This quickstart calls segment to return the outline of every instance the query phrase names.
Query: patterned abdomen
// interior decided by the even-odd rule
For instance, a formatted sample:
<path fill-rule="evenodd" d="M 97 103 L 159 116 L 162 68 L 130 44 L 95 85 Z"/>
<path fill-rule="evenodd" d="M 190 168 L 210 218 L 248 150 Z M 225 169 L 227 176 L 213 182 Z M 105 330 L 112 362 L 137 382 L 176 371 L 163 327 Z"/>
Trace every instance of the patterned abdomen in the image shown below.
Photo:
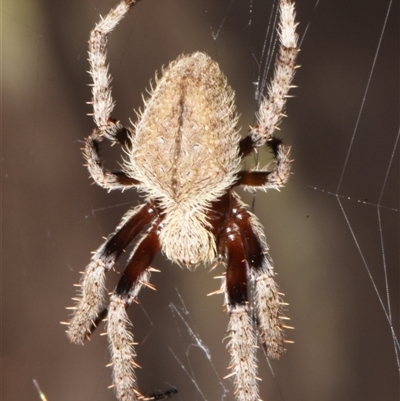
<path fill-rule="evenodd" d="M 153 197 L 162 198 L 162 202 L 185 202 L 194 197 L 200 202 L 214 200 L 234 181 L 238 166 L 237 145 L 239 138 L 235 128 L 237 119 L 234 107 L 234 94 L 216 63 L 203 53 L 195 53 L 189 56 L 183 56 L 168 66 L 147 102 L 145 111 L 140 117 L 133 140 L 133 152 L 131 160 L 132 175 L 143 183 L 142 189 Z"/>

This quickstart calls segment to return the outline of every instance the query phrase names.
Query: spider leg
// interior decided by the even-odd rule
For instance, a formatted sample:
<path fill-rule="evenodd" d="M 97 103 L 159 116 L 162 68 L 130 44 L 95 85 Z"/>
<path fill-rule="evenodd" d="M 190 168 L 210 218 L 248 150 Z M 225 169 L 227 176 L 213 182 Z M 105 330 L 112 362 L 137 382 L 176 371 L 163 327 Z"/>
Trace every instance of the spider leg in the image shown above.
<path fill-rule="evenodd" d="M 105 169 L 99 153 L 100 149 L 100 143 L 103 139 L 99 129 L 94 129 L 93 133 L 85 139 L 85 146 L 83 149 L 83 155 L 87 162 L 87 166 L 90 173 L 95 182 L 102 187 L 110 191 L 116 189 L 122 189 L 122 190 L 134 187 L 140 184 L 139 181 L 129 176 L 123 171 L 112 172 Z"/>
<path fill-rule="evenodd" d="M 296 69 L 296 58 L 299 51 L 297 44 L 298 36 L 296 33 L 296 28 L 294 4 L 287 0 L 280 0 L 279 10 L 280 18 L 278 32 L 280 43 L 274 74 L 271 82 L 268 86 L 267 96 L 263 98 L 257 116 L 257 126 L 251 129 L 249 135 L 241 140 L 240 145 L 240 153 L 243 158 L 258 148 L 265 145 L 270 141 L 274 139 L 273 133 L 284 115 L 286 101 Z"/>
<path fill-rule="evenodd" d="M 247 263 L 244 245 L 239 229 L 232 218 L 228 218 L 221 238 L 225 245 L 227 264 L 226 275 L 222 287 L 225 293 L 225 303 L 230 316 L 228 328 L 228 334 L 229 340 L 227 348 L 231 356 L 231 362 L 229 368 L 233 372 L 226 377 L 234 376 L 235 396 L 238 401 L 250 401 L 259 400 L 259 394 L 257 380 L 257 361 L 256 357 L 257 341 L 252 324 L 247 296 Z"/>
<path fill-rule="evenodd" d="M 134 368 L 138 366 L 134 360 L 136 356 L 134 348 L 133 336 L 128 327 L 132 325 L 129 319 L 126 310 L 131 303 L 136 299 L 140 289 L 143 285 L 150 287 L 149 280 L 151 268 L 150 264 L 160 247 L 158 236 L 160 229 L 160 220 L 158 219 L 153 224 L 149 230 L 137 245 L 130 257 L 125 270 L 115 290 L 111 297 L 107 321 L 107 332 L 110 346 L 111 358 L 111 363 L 113 367 L 113 384 L 115 388 L 117 397 L 121 401 L 133 401 L 138 399 L 141 395 L 137 388 Z"/>
<path fill-rule="evenodd" d="M 114 103 L 111 92 L 111 78 L 109 74 L 106 57 L 107 53 L 107 35 L 112 32 L 122 19 L 128 12 L 139 0 L 122 0 L 115 8 L 111 9 L 105 18 L 102 18 L 91 32 L 89 42 L 89 49 L 88 53 L 90 66 L 90 74 L 93 80 L 92 89 L 92 93 L 93 117 L 101 135 L 107 137 L 108 133 L 114 141 L 115 137 L 116 126 L 115 121 L 109 118 L 114 107 Z"/>
<path fill-rule="evenodd" d="M 117 259 L 126 247 L 155 217 L 155 211 L 153 205 L 149 203 L 130 210 L 124 217 L 114 233 L 111 234 L 103 245 L 101 245 L 93 255 L 89 264 L 84 271 L 80 284 L 80 290 L 79 297 L 75 306 L 71 308 L 75 311 L 69 323 L 67 331 L 67 335 L 73 343 L 83 344 L 84 339 L 91 334 L 91 328 L 95 327 L 103 304 L 105 288 L 104 282 L 105 278 L 105 273 L 113 267 Z"/>
<path fill-rule="evenodd" d="M 279 358 L 285 350 L 285 340 L 283 328 L 288 327 L 283 324 L 283 320 L 287 319 L 283 314 L 283 303 L 279 294 L 277 285 L 274 279 L 274 269 L 273 262 L 268 252 L 268 247 L 263 228 L 256 216 L 248 211 L 240 201 L 238 197 L 235 197 L 231 216 L 237 226 L 244 244 L 244 251 L 246 260 L 250 269 L 250 277 L 255 289 L 254 294 L 254 301 L 256 309 L 258 330 L 261 342 L 269 358 Z"/>
<path fill-rule="evenodd" d="M 276 163 L 275 169 L 271 171 L 263 170 L 242 171 L 238 173 L 238 179 L 234 185 L 243 185 L 248 190 L 252 189 L 252 187 L 257 187 L 263 190 L 274 189 L 280 190 L 278 189 L 285 185 L 289 178 L 292 160 L 290 158 L 290 147 L 284 145 L 280 139 L 272 138 L 266 145 L 272 150 Z"/>
<path fill-rule="evenodd" d="M 112 97 L 111 88 L 111 78 L 109 74 L 107 60 L 106 61 L 107 36 L 118 24 L 127 13 L 139 0 L 122 0 L 118 5 L 109 12 L 105 18 L 102 18 L 92 31 L 90 36 L 88 53 L 90 66 L 90 74 L 93 80 L 92 89 L 92 99 L 90 103 L 93 107 L 93 117 L 97 127 L 93 132 L 86 140 L 83 152 L 89 170 L 93 178 L 97 184 L 109 190 L 118 189 L 123 189 L 135 186 L 139 184 L 139 182 L 122 171 L 112 172 L 105 170 L 101 161 L 99 154 L 99 145 L 103 138 L 107 138 L 113 144 L 118 143 L 130 150 L 131 146 L 131 138 L 134 134 L 130 129 L 125 127 L 118 121 L 110 117 L 115 104 Z"/>

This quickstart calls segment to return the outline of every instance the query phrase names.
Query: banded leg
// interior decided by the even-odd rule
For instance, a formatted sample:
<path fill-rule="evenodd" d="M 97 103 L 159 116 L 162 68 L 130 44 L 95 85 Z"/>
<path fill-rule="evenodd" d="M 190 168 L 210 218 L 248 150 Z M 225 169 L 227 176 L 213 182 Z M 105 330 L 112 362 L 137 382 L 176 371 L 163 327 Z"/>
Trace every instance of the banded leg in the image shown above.
<path fill-rule="evenodd" d="M 237 226 L 244 244 L 244 251 L 246 260 L 250 269 L 249 275 L 255 287 L 254 298 L 257 314 L 257 321 L 260 340 L 269 358 L 279 358 L 285 350 L 285 339 L 283 329 L 291 327 L 284 325 L 283 321 L 288 319 L 283 314 L 283 303 L 279 294 L 277 285 L 274 279 L 274 271 L 273 262 L 268 252 L 268 247 L 263 228 L 256 216 L 249 212 L 240 201 L 237 197 L 233 201 L 237 204 L 232 209 L 232 218 Z"/>
<path fill-rule="evenodd" d="M 280 0 L 279 11 L 280 18 L 278 30 L 280 45 L 275 65 L 274 75 L 271 82 L 268 86 L 268 92 L 261 104 L 257 115 L 258 125 L 252 129 L 249 135 L 251 139 L 243 139 L 240 148 L 250 150 L 250 143 L 255 148 L 262 146 L 272 139 L 272 135 L 284 115 L 284 110 L 289 91 L 292 87 L 291 84 L 297 68 L 296 64 L 296 60 L 299 50 L 297 46 L 298 36 L 296 32 L 296 28 L 294 4 L 289 0 Z"/>
<path fill-rule="evenodd" d="M 139 181 L 127 175 L 125 172 L 121 171 L 112 172 L 106 169 L 105 169 L 99 153 L 100 151 L 100 143 L 102 142 L 103 138 L 99 129 L 94 129 L 91 135 L 85 139 L 85 146 L 83 149 L 83 155 L 87 163 L 86 166 L 87 166 L 91 176 L 98 185 L 109 190 L 121 189 L 122 190 L 134 187 L 140 184 Z M 124 133 L 121 133 L 121 137 L 123 137 Z M 121 138 L 121 142 L 125 139 Z"/>
<path fill-rule="evenodd" d="M 103 138 L 107 138 L 113 144 L 118 143 L 128 148 L 131 148 L 131 137 L 133 134 L 129 128 L 123 127 L 120 122 L 110 117 L 115 104 L 114 103 L 111 92 L 111 78 L 108 71 L 108 66 L 106 58 L 107 38 L 108 34 L 116 27 L 121 20 L 128 12 L 139 0 L 122 0 L 118 5 L 109 12 L 105 18 L 102 18 L 92 31 L 90 36 L 88 53 L 90 66 L 90 73 L 93 82 L 92 87 L 92 99 L 90 103 L 93 107 L 93 117 L 97 127 L 87 139 L 83 151 L 90 172 L 96 183 L 109 190 L 118 189 L 123 189 L 135 186 L 139 184 L 139 182 L 122 171 L 116 172 L 105 171 L 99 155 L 99 145 Z"/>
<path fill-rule="evenodd" d="M 231 356 L 231 360 L 229 368 L 233 372 L 228 376 L 234 376 L 235 395 L 237 401 L 254 401 L 259 400 L 259 395 L 257 379 L 257 361 L 256 357 L 257 345 L 257 341 L 251 320 L 247 295 L 247 262 L 243 242 L 237 227 L 234 223 L 228 222 L 225 232 L 227 263 L 227 268 L 225 280 L 223 284 L 223 288 L 225 292 L 225 302 L 230 318 L 228 328 L 229 341 L 227 347 Z"/>
<path fill-rule="evenodd" d="M 279 190 L 280 187 L 284 186 L 289 179 L 292 160 L 290 158 L 290 147 L 283 144 L 282 141 L 276 138 L 273 138 L 267 142 L 267 146 L 272 150 L 276 163 L 274 170 L 270 171 L 264 169 L 262 170 L 242 171 L 238 173 L 238 179 L 234 185 L 244 185 L 246 190 L 253 190 L 253 186 L 262 190 L 275 189 Z"/>
<path fill-rule="evenodd" d="M 297 46 L 298 36 L 296 32 L 296 28 L 294 4 L 289 0 L 280 0 L 279 11 L 280 18 L 278 32 L 280 43 L 274 74 L 271 82 L 268 86 L 267 96 L 263 97 L 257 116 L 257 126 L 252 128 L 248 136 L 242 139 L 240 143 L 240 153 L 243 158 L 258 148 L 267 145 L 273 148 L 276 146 L 272 142 L 278 140 L 272 135 L 284 116 L 284 111 L 289 91 L 292 87 L 292 81 L 297 67 L 296 60 L 299 50 Z M 290 151 L 283 148 L 280 152 L 284 155 L 288 155 Z"/>
<path fill-rule="evenodd" d="M 68 325 L 67 335 L 71 342 L 81 344 L 83 344 L 85 337 L 89 336 L 97 318 L 103 306 L 105 287 L 104 283 L 105 279 L 105 273 L 113 267 L 117 259 L 126 247 L 145 227 L 155 216 L 155 212 L 152 204 L 141 205 L 128 212 L 124 217 L 114 233 L 110 235 L 104 244 L 99 247 L 92 257 L 81 278 L 79 295 L 76 306 L 72 307 L 74 313 Z"/>
<path fill-rule="evenodd" d="M 128 12 L 139 0 L 122 0 L 115 8 L 111 9 L 105 18 L 101 18 L 100 22 L 96 24 L 95 28 L 91 32 L 89 42 L 89 49 L 88 53 L 90 66 L 90 74 L 93 80 L 92 91 L 93 118 L 100 131 L 100 135 L 108 137 L 112 142 L 115 138 L 115 131 L 116 125 L 114 121 L 109 118 L 114 107 L 114 103 L 111 92 L 111 78 L 108 71 L 108 66 L 106 58 L 107 52 L 107 35 L 112 32 L 122 19 Z"/>
<path fill-rule="evenodd" d="M 134 368 L 138 366 L 135 362 L 136 354 L 134 348 L 133 333 L 128 329 L 132 325 L 125 310 L 136 299 L 140 290 L 143 285 L 150 287 L 149 280 L 151 268 L 150 264 L 160 247 L 158 236 L 160 228 L 159 227 L 160 221 L 156 220 L 151 228 L 139 243 L 131 255 L 125 270 L 111 298 L 108 312 L 107 325 L 107 332 L 110 346 L 111 358 L 111 363 L 113 367 L 113 382 L 118 400 L 123 401 L 136 401 L 141 395 L 137 388 L 136 379 Z"/>

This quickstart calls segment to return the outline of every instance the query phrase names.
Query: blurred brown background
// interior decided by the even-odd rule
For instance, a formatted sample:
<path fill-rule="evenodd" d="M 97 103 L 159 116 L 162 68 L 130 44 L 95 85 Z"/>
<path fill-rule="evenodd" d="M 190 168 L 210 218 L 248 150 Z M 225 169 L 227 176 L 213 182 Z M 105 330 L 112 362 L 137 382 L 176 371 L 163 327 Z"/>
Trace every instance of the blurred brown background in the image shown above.
<path fill-rule="evenodd" d="M 2 93 L 3 162 L 2 357 L 2 399 L 6 401 L 35 401 L 40 400 L 31 380 L 36 379 L 50 401 L 114 401 L 113 390 L 107 390 L 111 376 L 106 338 L 96 334 L 84 347 L 70 345 L 59 322 L 68 318 L 68 307 L 81 271 L 89 261 L 90 254 L 114 228 L 125 211 L 139 201 L 134 191 L 110 194 L 91 184 L 79 150 L 93 126 L 86 103 L 90 98 L 86 56 L 88 35 L 101 13 L 106 14 L 115 0 L 30 1 L 4 0 L 3 4 Z M 389 1 L 322 0 L 314 12 L 315 0 L 299 0 L 296 5 L 301 34 L 310 23 L 301 51 L 293 99 L 289 101 L 281 136 L 293 145 L 294 171 L 290 184 L 279 193 L 258 193 L 254 208 L 264 224 L 278 275 L 277 280 L 290 304 L 288 313 L 296 329 L 289 337 L 295 341 L 281 361 L 273 362 L 274 378 L 264 357 L 260 354 L 261 397 L 266 401 L 396 401 L 399 395 L 399 373 L 389 325 L 337 200 L 325 191 L 336 192 L 364 94 Z M 258 75 L 257 63 L 268 23 L 271 4 L 269 0 L 214 1 L 147 0 L 138 5 L 110 37 L 109 58 L 117 107 L 113 115 L 127 124 L 136 118 L 133 109 L 141 107 L 141 96 L 156 71 L 183 52 L 205 51 L 219 62 L 236 94 L 243 130 L 255 120 L 254 84 Z M 163 271 L 151 277 L 158 291 L 142 290 L 139 306 L 130 307 L 140 366 L 138 377 L 141 390 L 146 393 L 176 385 L 180 391 L 175 400 L 233 400 L 231 382 L 222 379 L 227 373 L 228 357 L 223 340 L 228 318 L 222 311 L 222 296 L 205 297 L 220 285 L 205 268 L 190 272 L 164 261 L 160 254 L 153 265 Z M 377 208 L 361 202 L 377 204 L 399 127 L 398 2 L 393 3 L 372 80 L 339 193 L 349 222 L 385 305 L 386 298 Z M 399 212 L 381 208 L 382 229 L 394 328 L 398 335 L 399 288 Z M 381 203 L 389 208 L 399 208 L 399 160 L 397 147 Z M 210 352 L 212 365 L 189 330 L 193 330 Z M 107 277 L 112 290 L 117 274 Z M 170 304 L 184 314 L 182 321 Z M 214 42 L 212 31 L 220 33 Z"/>

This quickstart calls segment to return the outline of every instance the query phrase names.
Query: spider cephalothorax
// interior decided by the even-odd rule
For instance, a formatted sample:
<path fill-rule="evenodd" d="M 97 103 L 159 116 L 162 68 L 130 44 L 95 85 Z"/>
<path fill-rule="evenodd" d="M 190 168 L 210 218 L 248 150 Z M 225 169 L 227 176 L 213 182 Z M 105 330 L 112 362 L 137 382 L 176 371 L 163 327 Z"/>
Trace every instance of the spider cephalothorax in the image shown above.
<path fill-rule="evenodd" d="M 281 0 L 279 34 L 281 42 L 274 75 L 257 115 L 258 124 L 242 140 L 236 129 L 237 118 L 234 102 L 234 95 L 217 63 L 203 53 L 182 56 L 168 66 L 159 79 L 133 129 L 126 128 L 110 117 L 113 106 L 106 57 L 106 37 L 138 0 L 124 0 L 95 26 L 89 42 L 89 57 L 93 87 L 94 119 L 97 127 L 86 140 L 84 153 L 90 173 L 97 184 L 109 190 L 135 188 L 145 197 L 145 203 L 128 211 L 115 231 L 94 254 L 82 277 L 80 295 L 67 331 L 70 340 L 80 344 L 107 314 L 107 331 L 112 356 L 113 378 L 118 400 L 131 401 L 143 398 L 136 387 L 133 336 L 128 330 L 129 322 L 126 309 L 137 297 L 142 285 L 149 286 L 152 259 L 160 249 L 170 261 L 188 266 L 219 261 L 227 266 L 221 289 L 230 318 L 228 330 L 232 375 L 234 379 L 236 400 L 241 401 L 258 401 L 256 352 L 257 336 L 270 357 L 279 358 L 285 347 L 282 303 L 274 279 L 273 267 L 262 226 L 254 214 L 249 211 L 232 188 L 241 185 L 248 189 L 277 189 L 286 183 L 290 174 L 289 148 L 272 135 L 275 127 L 279 124 L 296 66 L 295 60 L 298 53 L 293 4 L 288 0 Z M 110 300 L 109 306 L 104 309 L 105 273 L 113 267 L 118 257 L 134 239 L 136 244 L 128 260 L 126 268 Z M 126 153 L 122 171 L 112 172 L 105 169 L 99 155 L 99 147 L 104 138 L 122 145 Z M 242 158 L 262 147 L 270 147 L 277 162 L 274 170 L 241 170 Z M 249 280 L 254 287 L 255 324 L 251 319 L 247 293 Z"/>

